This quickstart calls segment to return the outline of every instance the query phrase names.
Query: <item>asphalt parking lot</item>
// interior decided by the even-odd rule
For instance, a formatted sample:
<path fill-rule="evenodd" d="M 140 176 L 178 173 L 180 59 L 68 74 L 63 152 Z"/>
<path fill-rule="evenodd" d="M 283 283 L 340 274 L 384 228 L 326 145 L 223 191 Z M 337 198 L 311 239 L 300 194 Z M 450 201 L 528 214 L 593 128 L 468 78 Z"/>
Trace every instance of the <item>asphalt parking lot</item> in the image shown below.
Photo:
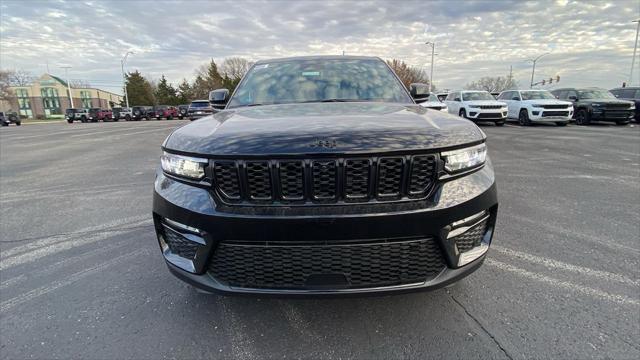
<path fill-rule="evenodd" d="M 185 120 L 84 124 L 54 123 L 0 129 L 0 357 L 5 358 L 302 358 L 474 358 L 640 359 L 640 127 L 605 125 L 555 127 L 483 126 L 498 179 L 500 206 L 498 224 L 489 258 L 481 269 L 453 287 L 432 292 L 380 297 L 340 299 L 284 299 L 216 296 L 199 293 L 170 275 L 159 252 L 150 220 L 152 185 L 163 139 Z"/>

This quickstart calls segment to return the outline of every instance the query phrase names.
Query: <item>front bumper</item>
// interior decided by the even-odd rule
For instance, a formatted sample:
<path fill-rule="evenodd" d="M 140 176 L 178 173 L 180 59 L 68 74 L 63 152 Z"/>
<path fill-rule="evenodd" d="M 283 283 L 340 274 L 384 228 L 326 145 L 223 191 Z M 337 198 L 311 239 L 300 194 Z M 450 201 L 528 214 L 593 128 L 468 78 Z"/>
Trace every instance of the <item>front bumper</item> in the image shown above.
<path fill-rule="evenodd" d="M 535 122 L 569 122 L 572 118 L 574 113 L 573 108 L 563 109 L 553 109 L 535 108 L 531 108 L 533 109 L 528 109 L 530 121 Z"/>
<path fill-rule="evenodd" d="M 505 121 L 507 117 L 507 110 L 491 109 L 469 108 L 466 114 L 467 119 L 481 121 Z"/>
<path fill-rule="evenodd" d="M 591 119 L 597 121 L 629 121 L 634 119 L 635 113 L 635 109 L 631 110 L 614 110 L 599 108 L 591 108 Z"/>
<path fill-rule="evenodd" d="M 446 239 L 453 233 L 450 224 L 485 211 L 487 225 L 482 237 L 482 246 L 489 247 L 493 235 L 497 213 L 497 194 L 493 171 L 489 162 L 483 168 L 469 175 L 438 184 L 432 195 L 420 210 L 395 211 L 342 215 L 313 215 L 311 209 L 308 215 L 289 216 L 285 214 L 263 215 L 246 215 L 219 211 L 216 207 L 216 199 L 205 189 L 191 186 L 167 177 L 160 170 L 156 177 L 153 205 L 153 215 L 157 235 L 162 235 L 166 225 L 165 220 L 201 230 L 202 237 L 193 239 L 200 242 L 193 261 L 186 261 L 161 244 L 161 248 L 170 271 L 179 278 L 201 289 L 212 292 L 252 294 L 321 295 L 338 295 L 401 292 L 439 288 L 461 279 L 476 270 L 482 263 L 486 254 L 482 254 L 467 264 L 459 266 L 461 255 L 454 238 Z M 215 277 L 211 270 L 211 263 L 218 248 L 230 241 L 258 242 L 299 245 L 309 241 L 324 241 L 335 243 L 377 239 L 433 239 L 442 255 L 444 266 L 435 274 L 421 281 L 370 287 L 352 287 L 348 284 L 316 286 L 312 285 L 301 288 L 272 288 L 234 285 Z M 183 235 L 189 237 L 189 231 L 185 230 Z"/>

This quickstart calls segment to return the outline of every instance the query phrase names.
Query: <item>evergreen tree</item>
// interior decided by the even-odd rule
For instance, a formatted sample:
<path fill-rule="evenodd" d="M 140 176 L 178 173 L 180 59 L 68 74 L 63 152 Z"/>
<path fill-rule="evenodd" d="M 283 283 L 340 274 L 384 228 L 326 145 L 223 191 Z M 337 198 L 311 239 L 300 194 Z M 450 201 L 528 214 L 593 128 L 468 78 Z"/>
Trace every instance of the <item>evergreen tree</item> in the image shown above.
<path fill-rule="evenodd" d="M 176 90 L 166 79 L 163 74 L 160 80 L 157 85 L 155 92 L 155 98 L 158 103 L 164 105 L 177 105 L 178 103 L 177 95 Z"/>
<path fill-rule="evenodd" d="M 219 72 L 215 61 L 212 59 L 209 64 L 202 65 L 196 72 L 196 78 L 193 87 L 193 93 L 194 99 L 208 99 L 209 92 L 223 87 L 223 79 Z"/>
<path fill-rule="evenodd" d="M 194 98 L 193 95 L 193 90 L 191 86 L 187 80 L 183 78 L 183 80 L 179 85 L 177 89 L 177 100 L 178 104 L 187 104 L 191 102 Z"/>
<path fill-rule="evenodd" d="M 136 70 L 136 71 L 126 74 L 126 87 L 130 106 L 142 106 L 155 104 L 155 99 L 152 87 L 149 81 L 145 78 L 144 78 L 140 72 Z"/>

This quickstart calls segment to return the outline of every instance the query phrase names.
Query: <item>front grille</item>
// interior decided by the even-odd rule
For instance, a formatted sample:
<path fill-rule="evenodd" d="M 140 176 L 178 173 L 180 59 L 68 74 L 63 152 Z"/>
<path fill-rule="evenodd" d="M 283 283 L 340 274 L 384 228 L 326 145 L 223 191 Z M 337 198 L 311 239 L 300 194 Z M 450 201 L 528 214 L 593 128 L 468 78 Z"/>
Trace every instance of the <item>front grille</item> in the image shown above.
<path fill-rule="evenodd" d="M 502 105 L 481 105 L 480 108 L 483 109 L 499 109 L 505 106 Z"/>
<path fill-rule="evenodd" d="M 367 202 L 425 198 L 434 185 L 438 166 L 437 156 L 432 154 L 407 156 L 292 160 L 215 160 L 213 169 L 214 187 L 216 193 L 224 203 L 239 205 L 289 205 L 312 203 L 362 203 Z"/>
<path fill-rule="evenodd" d="M 188 240 L 178 233 L 170 229 L 165 227 L 163 233 L 164 239 L 172 253 L 188 259 L 194 259 L 197 251 L 198 244 Z"/>
<path fill-rule="evenodd" d="M 548 105 L 542 105 L 541 107 L 545 109 L 565 109 L 569 108 L 570 105 L 558 104 L 552 104 Z"/>
<path fill-rule="evenodd" d="M 503 118 L 502 113 L 480 113 L 477 118 L 480 119 L 499 119 Z"/>
<path fill-rule="evenodd" d="M 209 273 L 216 279 L 234 287 L 285 289 L 308 289 L 317 287 L 334 288 L 365 288 L 408 284 L 426 281 L 434 277 L 442 271 L 445 266 L 445 261 L 439 248 L 434 239 L 420 239 L 407 241 L 352 244 L 298 245 L 243 245 L 228 243 L 220 243 L 209 264 Z"/>
<path fill-rule="evenodd" d="M 566 111 L 544 111 L 542 115 L 542 117 L 557 116 L 568 116 L 570 112 Z"/>
<path fill-rule="evenodd" d="M 631 106 L 629 104 L 625 104 L 624 103 L 620 104 L 608 104 L 606 105 L 606 109 L 627 109 Z"/>
<path fill-rule="evenodd" d="M 475 247 L 479 246 L 486 231 L 487 226 L 489 218 L 486 219 L 472 228 L 468 230 L 462 234 L 454 238 L 457 247 L 459 252 L 462 253 L 470 250 Z"/>
<path fill-rule="evenodd" d="M 604 116 L 607 118 L 620 118 L 622 119 L 627 118 L 632 114 L 630 111 L 622 110 L 609 110 L 605 111 Z"/>

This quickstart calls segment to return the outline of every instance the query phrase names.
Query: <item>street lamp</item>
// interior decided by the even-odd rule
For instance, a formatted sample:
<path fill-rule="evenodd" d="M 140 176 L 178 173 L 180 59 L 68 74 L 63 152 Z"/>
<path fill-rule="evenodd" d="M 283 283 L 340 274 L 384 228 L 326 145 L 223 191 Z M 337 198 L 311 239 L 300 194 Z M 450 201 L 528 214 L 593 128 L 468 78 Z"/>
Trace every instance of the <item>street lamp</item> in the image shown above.
<path fill-rule="evenodd" d="M 528 60 L 528 61 L 532 61 L 533 63 L 531 78 L 530 87 L 531 89 L 533 86 L 534 78 L 536 63 L 539 59 L 551 53 L 549 52 L 547 52 L 533 59 Z"/>
<path fill-rule="evenodd" d="M 425 45 L 429 45 L 432 47 L 431 58 L 430 78 L 430 84 L 429 89 L 431 93 L 434 89 L 433 84 L 433 78 L 434 62 L 435 42 L 426 42 Z"/>
<path fill-rule="evenodd" d="M 124 68 L 125 63 L 129 54 L 133 54 L 135 53 L 131 51 L 127 51 L 121 61 L 121 67 L 123 79 L 123 84 L 126 102 L 126 107 L 129 108 L 129 102 L 126 83 L 126 78 Z"/>
<path fill-rule="evenodd" d="M 62 67 L 65 71 L 65 76 L 67 84 L 68 89 L 68 93 L 70 104 L 70 108 L 74 108 L 73 100 L 73 96 L 72 96 L 70 84 L 68 76 L 68 69 L 72 68 L 70 67 L 72 66 L 60 66 L 61 69 Z"/>
<path fill-rule="evenodd" d="M 634 49 L 631 67 L 629 78 L 629 83 L 630 87 L 632 85 L 633 77 L 633 70 L 634 70 L 636 54 L 638 41 L 638 35 L 640 31 L 640 19 L 637 19 L 631 22 L 634 23 L 632 22 L 638 23 L 636 32 L 636 36 L 634 45 Z"/>

